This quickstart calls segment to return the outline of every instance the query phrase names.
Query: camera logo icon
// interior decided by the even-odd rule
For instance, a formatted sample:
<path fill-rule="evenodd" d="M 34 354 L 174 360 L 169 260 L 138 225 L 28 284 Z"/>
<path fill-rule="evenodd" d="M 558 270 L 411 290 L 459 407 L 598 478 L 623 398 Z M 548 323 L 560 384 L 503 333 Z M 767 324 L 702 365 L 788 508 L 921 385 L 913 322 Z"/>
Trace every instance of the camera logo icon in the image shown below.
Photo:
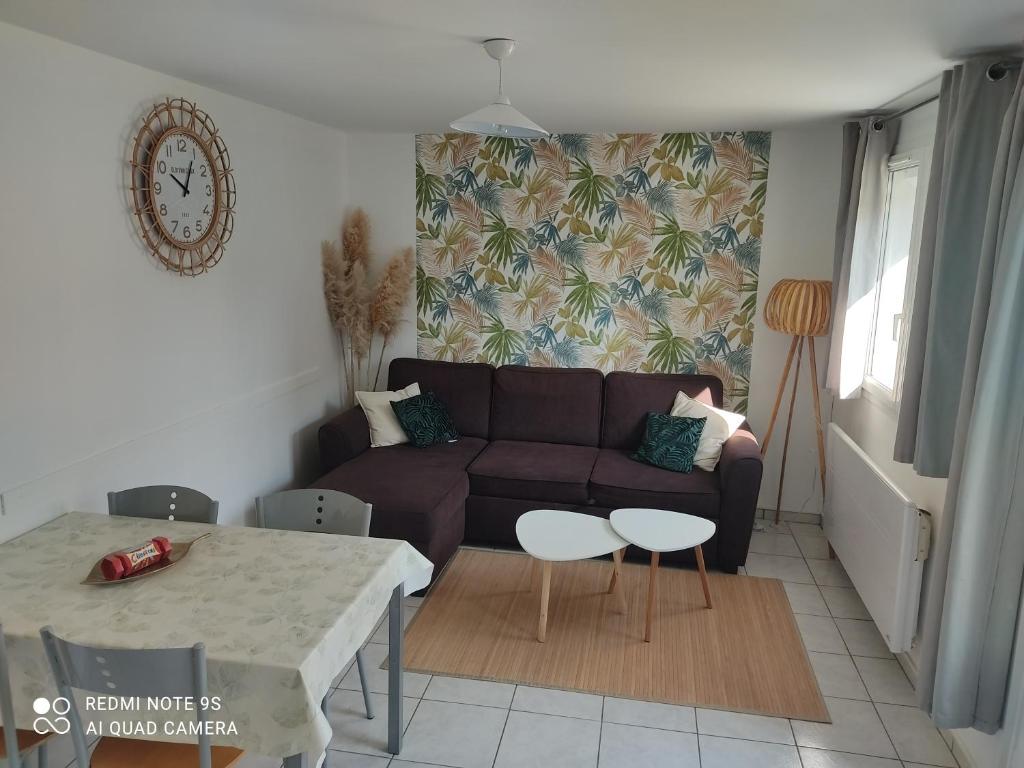
<path fill-rule="evenodd" d="M 55 733 L 59 735 L 67 734 L 71 727 L 70 720 L 66 717 L 71 707 L 70 701 L 64 697 L 58 697 L 52 700 L 40 696 L 33 701 L 33 710 L 38 716 L 33 722 L 33 729 L 37 734 Z"/>

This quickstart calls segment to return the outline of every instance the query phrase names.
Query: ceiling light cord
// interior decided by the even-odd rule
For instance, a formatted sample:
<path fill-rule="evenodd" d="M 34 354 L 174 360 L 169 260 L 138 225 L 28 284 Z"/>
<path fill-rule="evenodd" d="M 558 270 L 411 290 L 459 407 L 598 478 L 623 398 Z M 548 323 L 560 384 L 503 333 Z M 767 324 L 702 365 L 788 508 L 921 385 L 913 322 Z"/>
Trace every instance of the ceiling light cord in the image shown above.
<path fill-rule="evenodd" d="M 499 99 L 503 97 L 503 75 L 502 60 L 498 58 L 498 95 Z"/>

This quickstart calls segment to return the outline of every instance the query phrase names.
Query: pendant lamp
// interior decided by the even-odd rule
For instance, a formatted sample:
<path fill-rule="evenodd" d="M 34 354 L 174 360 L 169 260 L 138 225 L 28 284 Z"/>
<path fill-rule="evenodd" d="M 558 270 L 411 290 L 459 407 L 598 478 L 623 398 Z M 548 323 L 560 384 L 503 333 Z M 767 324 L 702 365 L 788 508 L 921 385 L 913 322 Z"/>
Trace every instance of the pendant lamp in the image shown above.
<path fill-rule="evenodd" d="M 515 46 L 515 40 L 500 38 L 486 40 L 482 45 L 490 57 L 498 62 L 498 91 L 495 100 L 490 104 L 450 123 L 451 128 L 460 132 L 473 133 L 491 136 L 532 139 L 549 137 L 549 133 L 513 107 L 510 101 L 504 94 L 502 88 L 502 61 L 513 53 Z"/>

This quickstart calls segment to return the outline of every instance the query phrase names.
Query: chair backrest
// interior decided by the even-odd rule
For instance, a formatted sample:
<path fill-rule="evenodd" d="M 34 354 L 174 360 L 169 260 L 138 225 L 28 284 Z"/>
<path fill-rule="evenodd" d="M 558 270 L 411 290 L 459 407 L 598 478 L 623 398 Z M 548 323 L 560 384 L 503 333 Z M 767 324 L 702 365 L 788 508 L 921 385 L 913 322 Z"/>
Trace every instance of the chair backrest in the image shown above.
<path fill-rule="evenodd" d="M 372 509 L 372 505 L 343 492 L 324 489 L 300 489 L 280 492 L 256 498 L 257 522 L 259 527 L 293 531 L 316 532 L 355 536 L 368 536 Z"/>
<path fill-rule="evenodd" d="M 68 715 L 78 768 L 88 768 L 90 761 L 83 727 L 73 693 L 74 689 L 110 696 L 135 697 L 189 697 L 194 704 L 197 723 L 206 722 L 208 702 L 205 646 L 201 642 L 189 648 L 147 649 L 107 649 L 80 645 L 58 638 L 49 627 L 44 627 L 40 632 L 56 685 L 61 696 L 68 700 L 70 707 Z M 211 768 L 211 745 L 208 731 L 200 726 L 198 735 L 200 768 Z"/>
<path fill-rule="evenodd" d="M 108 513 L 112 515 L 216 524 L 218 515 L 219 503 L 201 492 L 187 487 L 161 485 L 140 487 L 108 493 Z"/>
<path fill-rule="evenodd" d="M 21 768 L 22 764 L 20 757 L 14 715 L 8 663 L 6 653 L 6 648 L 2 624 L 0 624 L 0 718 L 4 724 L 2 730 L 8 768 Z"/>

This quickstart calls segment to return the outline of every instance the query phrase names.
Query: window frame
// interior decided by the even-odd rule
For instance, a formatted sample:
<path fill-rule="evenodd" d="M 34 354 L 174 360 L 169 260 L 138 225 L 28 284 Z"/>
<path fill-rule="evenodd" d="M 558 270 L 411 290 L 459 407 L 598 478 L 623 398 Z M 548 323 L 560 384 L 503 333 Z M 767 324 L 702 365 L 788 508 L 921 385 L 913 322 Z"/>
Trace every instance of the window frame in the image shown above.
<path fill-rule="evenodd" d="M 910 325 L 917 274 L 918 258 L 928 183 L 931 146 L 924 146 L 892 154 L 887 163 L 887 182 L 877 268 L 874 280 L 875 292 L 862 385 L 862 390 L 870 399 L 891 410 L 896 411 L 901 400 Z M 903 309 L 897 344 L 896 368 L 892 388 L 871 375 L 875 336 L 878 331 L 878 319 L 881 296 L 880 286 L 884 268 L 884 249 L 888 234 L 893 180 L 893 173 L 912 167 L 917 167 L 917 180 L 906 281 L 904 290 Z"/>

